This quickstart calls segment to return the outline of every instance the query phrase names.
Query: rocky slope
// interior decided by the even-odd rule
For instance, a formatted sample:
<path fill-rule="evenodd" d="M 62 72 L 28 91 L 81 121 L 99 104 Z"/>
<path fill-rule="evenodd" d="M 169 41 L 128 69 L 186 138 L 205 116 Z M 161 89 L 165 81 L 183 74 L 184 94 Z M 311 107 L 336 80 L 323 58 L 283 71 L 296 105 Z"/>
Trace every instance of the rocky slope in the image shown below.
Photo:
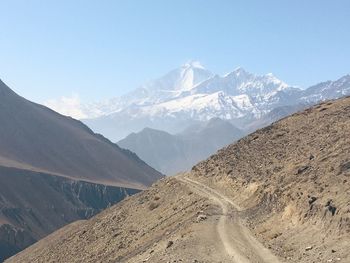
<path fill-rule="evenodd" d="M 350 148 L 350 97 L 342 99 L 323 103 L 302 112 L 297 113 L 252 134 L 222 150 L 218 154 L 194 167 L 192 173 L 195 177 L 221 189 L 239 205 L 245 208 L 243 213 L 248 225 L 266 246 L 271 247 L 275 253 L 284 257 L 287 261 L 296 262 L 335 262 L 340 258 L 342 263 L 350 261 L 350 256 L 347 246 L 350 240 L 350 162 L 349 158 Z"/>
<path fill-rule="evenodd" d="M 260 118 L 252 122 L 245 126 L 244 132 L 247 134 L 251 133 L 259 129 L 267 126 L 279 120 L 292 114 L 312 106 L 315 103 L 301 103 L 303 104 L 290 105 L 286 106 L 282 106 L 275 108 Z"/>
<path fill-rule="evenodd" d="M 12 258 L 8 262 L 207 262 L 349 262 L 350 254 L 348 247 L 350 240 L 350 159 L 350 97 L 338 100 L 326 102 L 286 118 L 256 132 L 221 150 L 215 155 L 193 167 L 191 172 L 180 176 L 163 179 L 149 189 L 126 200 L 87 221 L 75 223 L 51 235 Z"/>
<path fill-rule="evenodd" d="M 215 118 L 207 122 L 201 122 L 191 126 L 180 134 L 173 135 L 163 131 L 147 128 L 138 133 L 133 133 L 117 143 L 122 148 L 128 149 L 136 153 L 143 160 L 148 164 L 158 170 L 167 175 L 172 175 L 189 170 L 196 163 L 207 158 L 221 148 L 242 137 L 243 133 L 227 121 Z"/>

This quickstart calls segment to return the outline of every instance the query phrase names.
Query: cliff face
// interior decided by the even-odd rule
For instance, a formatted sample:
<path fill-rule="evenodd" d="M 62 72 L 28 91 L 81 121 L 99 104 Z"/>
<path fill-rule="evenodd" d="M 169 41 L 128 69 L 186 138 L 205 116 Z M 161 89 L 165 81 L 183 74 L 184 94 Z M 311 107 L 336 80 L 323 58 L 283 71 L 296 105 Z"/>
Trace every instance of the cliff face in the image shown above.
<path fill-rule="evenodd" d="M 0 261 L 1 261 L 15 254 L 23 249 L 28 246 L 32 244 L 36 241 L 28 232 L 22 229 L 19 229 L 9 224 L 5 224 L 0 226 Z"/>
<path fill-rule="evenodd" d="M 139 190 L 104 185 L 78 181 L 51 175 L 12 168 L 0 167 L 0 261 L 22 250 L 48 234 L 67 224 L 77 220 L 87 219 L 93 216 L 102 210 L 120 201 L 127 196 L 137 193 Z"/>

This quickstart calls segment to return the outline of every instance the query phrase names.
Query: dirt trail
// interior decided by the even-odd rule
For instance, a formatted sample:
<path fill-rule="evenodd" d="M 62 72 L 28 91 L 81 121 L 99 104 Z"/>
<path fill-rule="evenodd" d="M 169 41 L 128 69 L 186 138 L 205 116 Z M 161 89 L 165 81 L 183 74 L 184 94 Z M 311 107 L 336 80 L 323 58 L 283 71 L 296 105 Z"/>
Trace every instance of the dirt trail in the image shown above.
<path fill-rule="evenodd" d="M 244 263 L 255 262 L 264 262 L 269 263 L 280 262 L 278 258 L 272 254 L 269 250 L 262 245 L 245 226 L 240 223 L 237 212 L 242 209 L 234 203 L 227 197 L 215 190 L 201 183 L 186 177 L 178 177 L 178 180 L 184 183 L 203 196 L 208 198 L 218 204 L 222 210 L 222 214 L 217 225 L 217 230 L 218 236 L 221 241 L 224 248 L 231 261 L 230 262 Z"/>

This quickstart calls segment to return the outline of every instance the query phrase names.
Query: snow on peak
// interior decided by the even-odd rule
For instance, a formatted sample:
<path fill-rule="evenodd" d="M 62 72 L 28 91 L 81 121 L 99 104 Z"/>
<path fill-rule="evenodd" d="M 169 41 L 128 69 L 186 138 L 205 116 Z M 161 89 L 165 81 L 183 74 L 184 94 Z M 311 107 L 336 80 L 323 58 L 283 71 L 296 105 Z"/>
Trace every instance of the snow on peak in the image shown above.
<path fill-rule="evenodd" d="M 205 70 L 205 68 L 199 61 L 191 60 L 187 62 L 181 67 L 184 68 L 196 68 Z"/>
<path fill-rule="evenodd" d="M 238 74 L 247 73 L 249 72 L 245 71 L 246 70 L 242 67 L 238 67 L 235 69 L 234 70 L 232 73 Z"/>
<path fill-rule="evenodd" d="M 248 72 L 241 67 L 236 68 L 235 70 L 223 76 L 215 75 L 204 68 L 200 62 L 196 61 L 189 61 L 180 67 L 169 72 L 161 77 L 143 85 L 138 89 L 131 92 L 120 98 L 110 100 L 110 104 L 99 105 L 99 109 L 94 112 L 101 112 L 101 115 L 118 114 L 125 114 L 133 112 L 132 116 L 134 117 L 138 114 L 151 117 L 158 117 L 166 115 L 172 116 L 180 112 L 190 118 L 194 118 L 203 120 L 210 117 L 235 118 L 251 114 L 256 116 L 266 111 L 272 104 L 277 104 L 280 99 L 278 92 L 282 89 L 290 87 L 271 74 L 259 76 Z"/>
<path fill-rule="evenodd" d="M 140 131 L 146 126 L 163 130 L 173 133 L 179 132 L 189 124 L 199 121 L 205 121 L 217 117 L 228 120 L 238 125 L 243 125 L 268 113 L 273 109 L 283 106 L 297 105 L 301 103 L 311 103 L 325 99 L 334 98 L 350 94 L 350 78 L 346 76 L 336 81 L 325 82 L 304 90 L 290 86 L 277 78 L 272 74 L 258 75 L 250 73 L 241 68 L 237 68 L 230 73 L 223 76 L 213 74 L 209 71 L 204 69 L 199 63 L 193 61 L 173 70 L 161 77 L 146 84 L 122 97 L 113 99 L 106 103 L 101 103 L 90 106 L 85 104 L 82 112 L 91 118 L 98 117 L 94 119 L 85 120 L 96 131 L 103 134 L 109 134 L 116 141 L 133 132 Z"/>
<path fill-rule="evenodd" d="M 241 77 L 245 78 L 251 76 L 252 76 L 254 75 L 248 72 L 243 68 L 242 67 L 238 67 L 236 68 L 232 71 L 224 75 L 223 77 L 235 77 L 233 78 Z"/>

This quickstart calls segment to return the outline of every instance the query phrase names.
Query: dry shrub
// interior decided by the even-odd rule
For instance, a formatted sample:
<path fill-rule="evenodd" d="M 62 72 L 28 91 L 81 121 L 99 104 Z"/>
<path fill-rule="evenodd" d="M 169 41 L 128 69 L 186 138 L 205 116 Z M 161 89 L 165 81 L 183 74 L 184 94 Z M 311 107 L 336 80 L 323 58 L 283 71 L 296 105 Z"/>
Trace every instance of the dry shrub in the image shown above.
<path fill-rule="evenodd" d="M 154 202 L 151 202 L 150 206 L 149 204 L 149 210 L 151 210 L 151 211 L 157 208 L 158 206 L 159 208 L 159 203 Z"/>

